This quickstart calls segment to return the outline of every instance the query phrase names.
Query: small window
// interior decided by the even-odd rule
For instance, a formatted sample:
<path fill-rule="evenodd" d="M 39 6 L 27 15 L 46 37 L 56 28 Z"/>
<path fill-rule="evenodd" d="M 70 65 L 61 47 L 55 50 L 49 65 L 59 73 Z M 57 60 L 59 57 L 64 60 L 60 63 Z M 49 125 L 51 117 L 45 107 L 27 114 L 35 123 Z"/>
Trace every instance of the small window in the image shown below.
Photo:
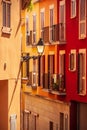
<path fill-rule="evenodd" d="M 71 71 L 75 71 L 76 69 L 76 50 L 71 50 L 70 54 L 69 55 L 69 70 Z"/>
<path fill-rule="evenodd" d="M 10 33 L 11 29 L 11 2 L 6 0 L 4 0 L 3 3 L 3 23 L 2 32 L 5 33 Z"/>
<path fill-rule="evenodd" d="M 79 49 L 78 60 L 78 93 L 81 95 L 86 95 L 86 50 L 85 49 L 81 49 L 80 51 Z"/>
<path fill-rule="evenodd" d="M 77 17 L 76 16 L 76 0 L 71 0 L 71 18 Z"/>

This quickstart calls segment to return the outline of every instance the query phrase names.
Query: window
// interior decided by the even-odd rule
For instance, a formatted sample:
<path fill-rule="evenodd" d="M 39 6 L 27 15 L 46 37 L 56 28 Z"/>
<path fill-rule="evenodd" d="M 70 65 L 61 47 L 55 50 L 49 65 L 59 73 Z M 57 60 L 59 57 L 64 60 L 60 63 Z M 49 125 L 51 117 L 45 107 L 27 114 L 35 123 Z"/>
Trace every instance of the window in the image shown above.
<path fill-rule="evenodd" d="M 71 50 L 70 54 L 69 55 L 69 70 L 71 71 L 75 71 L 76 69 L 76 50 Z"/>
<path fill-rule="evenodd" d="M 59 74 L 60 74 L 64 75 L 65 73 L 65 51 L 60 51 L 59 54 Z"/>
<path fill-rule="evenodd" d="M 68 130 L 69 129 L 68 122 L 68 114 L 67 114 L 60 112 L 60 130 Z"/>
<path fill-rule="evenodd" d="M 41 21 L 41 25 L 40 30 L 41 28 L 41 38 L 44 39 L 44 11 L 46 10 L 42 9 L 40 13 Z"/>
<path fill-rule="evenodd" d="M 54 56 L 56 55 L 52 54 L 50 55 L 48 55 L 48 84 L 49 82 L 48 87 L 50 89 L 52 89 L 52 76 L 54 73 L 55 63 L 54 59 L 55 57 Z"/>
<path fill-rule="evenodd" d="M 53 122 L 51 120 L 49 123 L 49 130 L 53 130 Z"/>
<path fill-rule="evenodd" d="M 86 0 L 79 0 L 79 37 L 80 39 L 84 39 L 86 36 L 86 8 L 87 4 L 86 6 Z"/>
<path fill-rule="evenodd" d="M 33 45 L 37 44 L 36 43 L 36 14 L 34 14 L 33 17 Z"/>
<path fill-rule="evenodd" d="M 65 1 L 63 0 L 61 2 L 60 0 L 59 7 L 59 40 L 61 41 L 65 41 Z"/>
<path fill-rule="evenodd" d="M 37 87 L 38 85 L 38 65 L 37 67 L 38 63 L 38 60 L 34 59 L 36 60 L 33 60 L 33 66 L 32 79 L 32 87 Z"/>
<path fill-rule="evenodd" d="M 51 5 L 50 8 L 50 29 L 49 27 L 50 31 L 50 41 L 51 43 L 54 39 L 54 38 L 53 35 L 54 37 L 53 32 L 53 24 L 54 20 L 53 22 L 54 18 L 53 20 L 54 16 L 54 5 Z"/>
<path fill-rule="evenodd" d="M 22 71 L 22 77 L 25 78 L 29 78 L 29 60 L 25 62 L 23 62 Z M 29 56 L 29 53 L 23 53 L 22 56 Z"/>
<path fill-rule="evenodd" d="M 78 60 L 78 93 L 81 95 L 85 95 L 86 93 L 86 49 L 81 49 L 80 51 L 79 49 Z"/>
<path fill-rule="evenodd" d="M 65 92 L 65 52 L 66 51 L 63 50 L 59 51 L 59 83 L 60 81 L 59 86 L 59 91 L 64 92 Z"/>
<path fill-rule="evenodd" d="M 30 17 L 26 16 L 26 45 L 29 45 L 29 35 L 30 37 L 29 28 L 29 18 Z"/>
<path fill-rule="evenodd" d="M 13 115 L 11 115 L 10 118 L 10 130 L 17 130 L 17 115 L 15 114 Z"/>
<path fill-rule="evenodd" d="M 39 86 L 43 87 L 44 78 L 45 68 L 45 56 L 44 55 L 40 57 L 39 60 L 39 64 L 37 65 L 39 65 L 38 69 L 39 77 Z"/>
<path fill-rule="evenodd" d="M 11 29 L 10 30 L 11 22 L 11 17 L 10 19 L 11 15 L 11 2 L 9 0 L 7 1 L 8 0 L 3 0 L 3 25 L 2 32 L 6 33 L 10 33 Z"/>
<path fill-rule="evenodd" d="M 76 15 L 76 0 L 71 0 L 71 18 L 74 18 Z"/>
<path fill-rule="evenodd" d="M 64 130 L 64 113 L 60 112 L 60 130 Z"/>

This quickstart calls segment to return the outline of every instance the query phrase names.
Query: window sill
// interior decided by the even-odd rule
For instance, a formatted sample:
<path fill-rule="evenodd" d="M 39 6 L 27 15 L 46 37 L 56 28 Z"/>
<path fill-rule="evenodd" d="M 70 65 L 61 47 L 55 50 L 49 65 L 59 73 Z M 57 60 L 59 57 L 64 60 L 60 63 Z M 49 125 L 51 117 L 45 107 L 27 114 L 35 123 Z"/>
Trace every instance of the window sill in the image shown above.
<path fill-rule="evenodd" d="M 9 34 L 11 34 L 11 28 L 7 27 L 4 27 L 3 25 L 2 29 L 2 33 Z"/>
<path fill-rule="evenodd" d="M 49 89 L 44 89 L 43 87 L 43 91 L 48 92 L 51 94 L 57 94 L 55 95 L 65 96 L 66 94 L 66 92 L 64 91 L 57 91 Z"/>
<path fill-rule="evenodd" d="M 80 92 L 79 95 L 81 96 L 85 96 L 87 94 L 85 93 Z"/>

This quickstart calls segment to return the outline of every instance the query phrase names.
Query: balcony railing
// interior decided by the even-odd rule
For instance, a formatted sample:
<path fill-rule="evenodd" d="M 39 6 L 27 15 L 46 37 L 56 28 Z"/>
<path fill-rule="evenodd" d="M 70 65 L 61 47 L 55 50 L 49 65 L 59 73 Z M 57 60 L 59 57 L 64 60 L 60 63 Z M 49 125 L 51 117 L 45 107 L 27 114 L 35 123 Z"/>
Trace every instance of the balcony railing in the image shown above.
<path fill-rule="evenodd" d="M 65 44 L 66 40 L 65 29 L 65 23 L 59 23 L 61 24 L 57 24 L 50 27 L 49 26 L 45 27 L 44 26 L 43 33 L 43 37 L 45 44 L 48 43 L 59 42 L 59 44 L 63 43 L 64 42 Z"/>
<path fill-rule="evenodd" d="M 45 73 L 44 76 L 44 81 L 43 79 L 44 83 L 43 88 L 46 89 L 50 90 L 48 91 L 55 94 L 58 94 L 61 95 L 59 94 L 63 95 L 64 94 L 65 95 L 66 94 L 65 81 L 65 76 L 61 74 L 52 74 L 48 73 L 50 74 Z"/>

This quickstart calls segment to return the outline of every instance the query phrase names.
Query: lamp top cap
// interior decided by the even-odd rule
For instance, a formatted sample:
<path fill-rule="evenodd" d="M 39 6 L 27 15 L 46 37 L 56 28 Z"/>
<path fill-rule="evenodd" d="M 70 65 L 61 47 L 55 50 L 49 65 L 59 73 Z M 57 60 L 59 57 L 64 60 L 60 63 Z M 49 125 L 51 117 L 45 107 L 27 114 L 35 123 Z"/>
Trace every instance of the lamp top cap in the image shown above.
<path fill-rule="evenodd" d="M 42 38 L 40 38 L 37 44 L 39 46 L 44 46 L 44 43 Z"/>

